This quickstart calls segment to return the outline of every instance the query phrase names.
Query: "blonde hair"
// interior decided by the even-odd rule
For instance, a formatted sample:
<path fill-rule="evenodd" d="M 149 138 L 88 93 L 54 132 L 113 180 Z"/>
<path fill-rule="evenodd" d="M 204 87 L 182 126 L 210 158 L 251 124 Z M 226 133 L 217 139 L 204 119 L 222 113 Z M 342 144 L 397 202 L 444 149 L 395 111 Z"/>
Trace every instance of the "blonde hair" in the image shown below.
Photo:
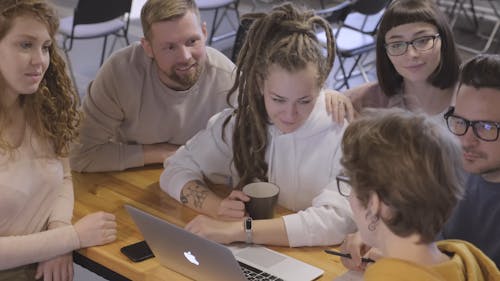
<path fill-rule="evenodd" d="M 78 97 L 66 72 L 66 64 L 58 52 L 54 37 L 58 29 L 59 23 L 58 18 L 53 9 L 44 0 L 1 0 L 0 5 L 0 41 L 4 38 L 11 28 L 16 18 L 25 15 L 34 16 L 40 23 L 45 25 L 53 43 L 49 49 L 50 63 L 37 91 L 33 95 L 20 95 L 20 101 L 27 121 L 36 133 L 42 137 L 48 139 L 53 146 L 56 155 L 61 156 L 67 155 L 70 143 L 77 135 L 77 130 L 81 117 L 77 109 Z M 6 113 L 0 104 L 0 129 L 6 127 Z M 5 140 L 0 138 L 0 149 L 9 151 L 14 148 Z M 5 78 L 0 75 L 0 91 L 4 92 L 6 85 Z"/>
<path fill-rule="evenodd" d="M 263 99 L 262 86 L 268 75 L 269 67 L 275 64 L 290 72 L 302 70 L 310 63 L 316 65 L 318 89 L 322 87 L 333 65 L 334 59 L 334 41 L 330 25 L 322 18 L 316 15 L 311 11 L 301 11 L 291 4 L 285 4 L 275 8 L 268 14 L 259 13 L 244 15 L 242 20 L 249 19 L 253 21 L 242 47 L 238 56 L 235 82 L 228 96 L 228 102 L 232 95 L 237 93 L 238 107 L 235 111 L 236 119 L 233 137 L 233 151 L 234 163 L 240 177 L 238 188 L 256 180 L 267 181 L 267 169 L 268 165 L 265 160 L 265 153 L 267 145 L 267 134 L 268 118 Z M 323 48 L 315 35 L 318 28 L 324 29 L 328 39 L 326 58 L 323 54 Z"/>
<path fill-rule="evenodd" d="M 442 126 L 423 114 L 416 114 L 396 108 L 365 111 L 363 117 L 350 124 L 344 134 L 342 142 L 342 163 L 357 197 L 363 206 L 367 207 L 370 195 L 374 193 L 390 208 L 390 216 L 380 218 L 394 234 L 404 237 L 417 233 L 421 236 L 421 242 L 428 243 L 433 241 L 450 215 L 452 210 L 463 193 L 464 176 L 462 166 L 462 149 L 457 139 Z"/>
<path fill-rule="evenodd" d="M 199 11 L 195 1 L 193 0 L 148 0 L 142 8 L 141 13 L 141 20 L 143 31 L 144 37 L 149 40 L 151 40 L 151 35 L 150 31 L 153 23 L 171 20 L 176 19 L 185 15 L 189 11 L 194 12 L 201 23 Z"/>

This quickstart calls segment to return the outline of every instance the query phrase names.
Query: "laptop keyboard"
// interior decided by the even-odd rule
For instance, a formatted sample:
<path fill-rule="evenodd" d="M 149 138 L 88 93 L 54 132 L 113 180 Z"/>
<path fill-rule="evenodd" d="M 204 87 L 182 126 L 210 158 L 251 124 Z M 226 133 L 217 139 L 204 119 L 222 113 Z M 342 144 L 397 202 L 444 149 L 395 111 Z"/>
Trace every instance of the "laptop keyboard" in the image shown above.
<path fill-rule="evenodd" d="M 244 273 L 246 278 L 250 281 L 257 280 L 261 280 L 265 281 L 269 280 L 278 281 L 284 281 L 284 280 L 268 273 L 264 272 L 263 271 L 241 262 L 238 262 Z"/>

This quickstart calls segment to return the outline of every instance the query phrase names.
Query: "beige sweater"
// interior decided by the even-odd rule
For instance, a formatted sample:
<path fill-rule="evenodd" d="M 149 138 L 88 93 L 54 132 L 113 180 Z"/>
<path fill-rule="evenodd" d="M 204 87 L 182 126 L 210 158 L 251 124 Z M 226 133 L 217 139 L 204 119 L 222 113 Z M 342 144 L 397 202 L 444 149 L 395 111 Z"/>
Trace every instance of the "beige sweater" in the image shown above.
<path fill-rule="evenodd" d="M 57 158 L 51 149 L 39 140 L 28 127 L 23 144 L 12 153 L 0 152 L 0 270 L 2 270 L 46 260 L 79 248 L 79 241 L 78 236 L 71 223 L 73 208 L 73 189 L 68 161 L 64 159 Z M 62 222 L 69 225 L 47 231 L 47 225 L 51 222 Z"/>
<path fill-rule="evenodd" d="M 156 65 L 145 53 L 141 45 L 136 43 L 115 53 L 103 66 L 90 86 L 83 103 L 85 118 L 81 127 L 79 143 L 73 145 L 70 157 L 71 168 L 77 171 L 94 171 L 121 170 L 144 165 L 144 158 L 142 144 L 151 144 L 167 142 L 171 144 L 182 145 L 204 127 L 211 116 L 227 107 L 226 96 L 233 83 L 234 65 L 230 60 L 217 50 L 207 47 L 207 61 L 199 81 L 187 91 L 175 91 L 164 85 L 159 79 Z"/>

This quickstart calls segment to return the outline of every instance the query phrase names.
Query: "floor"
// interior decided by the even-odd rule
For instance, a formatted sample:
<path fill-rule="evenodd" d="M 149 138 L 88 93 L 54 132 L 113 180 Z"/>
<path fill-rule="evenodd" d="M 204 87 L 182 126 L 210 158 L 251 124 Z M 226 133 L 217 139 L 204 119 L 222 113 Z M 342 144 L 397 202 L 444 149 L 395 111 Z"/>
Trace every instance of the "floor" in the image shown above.
<path fill-rule="evenodd" d="M 82 267 L 77 264 L 74 264 L 74 277 L 73 281 L 105 281 L 107 280 L 98 275 Z"/>
<path fill-rule="evenodd" d="M 79 93 L 83 97 L 88 83 L 93 80 L 99 68 L 99 59 L 102 43 L 102 39 L 95 39 L 91 40 L 77 40 L 69 55 L 73 68 Z M 479 25 L 479 32 L 471 31 L 470 27 L 475 25 L 464 16 L 462 10 L 462 16 L 458 17 L 454 30 L 457 42 L 463 47 L 482 49 L 486 41 L 483 34 L 489 34 L 492 29 L 496 19 L 493 14 L 486 9 L 480 8 L 478 13 Z M 242 14 L 253 11 L 264 11 L 269 9 L 275 4 L 284 1 L 280 0 L 240 0 L 239 12 Z M 140 8 L 146 0 L 134 0 L 131 14 L 130 37 L 130 41 L 136 41 L 140 39 L 142 34 L 139 18 Z M 60 16 L 63 17 L 71 15 L 74 8 L 78 0 L 47 0 L 54 3 Z M 75 268 L 75 281 L 102 281 L 103 279 L 81 267 L 76 265 Z M 234 38 L 231 38 L 212 45 L 227 54 L 230 54 Z M 320 8 L 320 0 L 293 0 L 294 3 L 312 8 Z M 500 35 L 500 30 L 491 45 L 488 52 L 493 53 L 498 53 L 500 49 L 499 39 Z M 213 17 L 213 13 L 204 11 L 201 14 L 203 20 L 207 22 L 209 31 L 211 28 L 211 21 Z M 450 11 L 454 1 L 450 0 L 437 0 L 446 12 Z M 349 81 L 352 86 L 358 85 L 365 82 L 361 76 L 356 76 Z M 474 53 L 461 49 L 460 53 L 463 60 L 471 57 Z M 373 68 L 368 71 L 367 79 L 371 80 L 376 80 L 375 70 Z M 125 46 L 124 41 L 118 40 L 114 48 L 111 52 Z M 488 1 L 484 0 L 475 1 L 479 7 L 487 7 Z M 324 2 L 328 5 L 334 5 L 342 0 L 333 0 Z M 331 76 L 328 82 L 333 86 L 333 80 Z M 236 17 L 233 17 L 233 24 L 237 23 Z M 229 23 L 225 23 L 227 29 L 230 27 Z M 500 11 L 500 4 L 496 3 L 498 8 Z M 339 67 L 335 64 L 334 71 Z"/>

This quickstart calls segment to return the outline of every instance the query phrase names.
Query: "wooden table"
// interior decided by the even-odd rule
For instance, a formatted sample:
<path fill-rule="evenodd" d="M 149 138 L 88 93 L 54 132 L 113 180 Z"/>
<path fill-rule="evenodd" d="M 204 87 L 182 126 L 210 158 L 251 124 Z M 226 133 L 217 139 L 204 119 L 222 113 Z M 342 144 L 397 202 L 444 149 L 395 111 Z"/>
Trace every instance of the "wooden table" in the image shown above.
<path fill-rule="evenodd" d="M 115 214 L 118 226 L 117 241 L 107 245 L 82 249 L 78 253 L 96 263 L 127 278 L 135 281 L 150 280 L 190 280 L 184 276 L 160 265 L 155 258 L 137 263 L 132 262 L 120 252 L 119 248 L 144 239 L 123 206 L 126 203 L 137 207 L 177 225 L 183 226 L 197 214 L 190 209 L 183 206 L 160 189 L 158 180 L 162 170 L 162 166 L 152 166 L 147 168 L 134 169 L 122 172 L 92 173 L 73 173 L 73 178 L 75 193 L 74 222 L 89 213 L 101 210 Z M 330 280 L 344 272 L 345 268 L 341 265 L 338 257 L 328 255 L 322 252 L 327 247 L 306 247 L 300 248 L 278 247 L 269 247 L 275 250 L 293 257 L 323 269 L 325 273 L 319 280 Z M 283 209 L 278 209 L 277 214 L 284 214 L 288 211 Z"/>

